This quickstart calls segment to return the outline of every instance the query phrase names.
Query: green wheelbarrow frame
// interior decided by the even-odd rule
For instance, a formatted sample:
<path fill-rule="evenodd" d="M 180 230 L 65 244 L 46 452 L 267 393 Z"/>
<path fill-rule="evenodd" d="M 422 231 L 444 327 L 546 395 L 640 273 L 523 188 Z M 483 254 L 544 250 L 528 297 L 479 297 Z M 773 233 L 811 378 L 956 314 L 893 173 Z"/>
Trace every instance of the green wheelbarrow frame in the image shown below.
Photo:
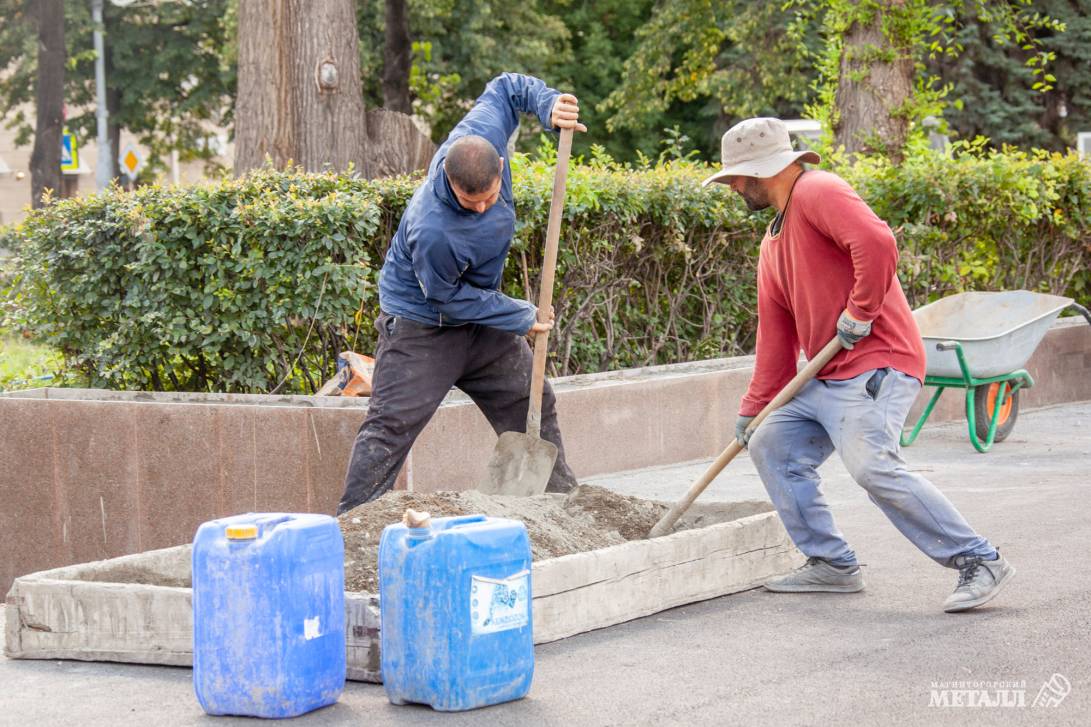
<path fill-rule="evenodd" d="M 937 376 L 926 376 L 925 385 L 937 388 L 917 422 L 911 430 L 902 432 L 900 440 L 902 446 L 909 446 L 916 440 L 921 429 L 933 410 L 938 400 L 946 388 L 965 388 L 966 415 L 971 443 L 978 452 L 985 453 L 990 449 L 994 442 L 1001 412 L 1006 399 L 1021 388 L 1031 388 L 1035 381 L 1025 369 L 1020 369 L 1007 374 L 981 378 L 974 377 L 970 372 L 960 343 L 956 341 L 943 341 L 936 345 L 937 350 L 944 351 L 954 350 L 962 374 L 962 378 Z M 994 383 L 1008 383 L 999 389 L 987 434 L 983 443 L 976 432 L 975 392 L 978 387 L 990 385 Z"/>

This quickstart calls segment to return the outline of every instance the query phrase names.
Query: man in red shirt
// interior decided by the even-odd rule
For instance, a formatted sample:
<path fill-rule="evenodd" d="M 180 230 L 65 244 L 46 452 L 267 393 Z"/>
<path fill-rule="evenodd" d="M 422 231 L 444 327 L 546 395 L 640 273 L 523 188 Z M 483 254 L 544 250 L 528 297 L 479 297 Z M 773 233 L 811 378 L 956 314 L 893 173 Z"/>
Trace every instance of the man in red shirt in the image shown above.
<path fill-rule="evenodd" d="M 907 415 L 920 390 L 925 373 L 925 353 L 921 337 L 896 274 L 898 255 L 894 235 L 845 181 L 830 172 L 805 169 L 803 162 L 820 162 L 816 153 L 793 151 L 786 126 L 777 119 L 759 118 L 742 121 L 722 136 L 723 170 L 703 182 L 728 184 L 754 211 L 773 206 L 778 210 L 762 241 L 758 269 L 758 330 L 755 372 L 741 404 L 736 429 L 738 442 L 745 445 L 790 536 L 809 560 L 797 571 L 764 584 L 776 592 L 857 592 L 865 587 L 856 556 L 836 526 L 822 492 L 817 468 L 836 448 L 852 477 L 910 541 L 937 563 L 960 570 L 957 588 L 943 605 L 947 612 L 968 610 L 991 600 L 1014 574 L 1014 568 L 969 525 L 949 500 L 929 480 L 907 469 L 899 451 L 899 437 Z M 800 350 L 810 359 L 837 333 L 845 348 L 787 404 L 770 415 L 752 435 L 747 425 L 795 374 Z"/>

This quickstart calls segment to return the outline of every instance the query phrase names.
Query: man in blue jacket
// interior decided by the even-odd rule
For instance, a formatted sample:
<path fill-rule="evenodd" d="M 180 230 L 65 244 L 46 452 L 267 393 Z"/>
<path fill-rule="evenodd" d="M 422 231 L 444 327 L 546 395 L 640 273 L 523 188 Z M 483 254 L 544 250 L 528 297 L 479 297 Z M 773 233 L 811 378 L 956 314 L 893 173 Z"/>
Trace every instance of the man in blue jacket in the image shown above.
<path fill-rule="evenodd" d="M 479 406 L 497 433 L 525 430 L 533 355 L 524 336 L 553 328 L 553 311 L 541 316 L 534 304 L 500 293 L 503 269 L 516 225 L 510 168 L 503 159 L 507 142 L 519 123 L 519 113 L 536 113 L 544 128 L 587 130 L 578 120 L 578 99 L 550 88 L 540 79 L 506 72 L 491 81 L 475 104 L 434 155 L 426 179 L 413 195 L 389 247 L 379 279 L 381 313 L 375 324 L 379 332 L 373 390 L 366 418 L 355 440 L 338 515 L 390 491 L 414 441 L 453 385 L 459 387 Z M 543 396 L 541 436 L 558 447 L 558 456 L 547 490 L 565 492 L 577 483 L 565 460 L 551 389 L 547 381 Z"/>

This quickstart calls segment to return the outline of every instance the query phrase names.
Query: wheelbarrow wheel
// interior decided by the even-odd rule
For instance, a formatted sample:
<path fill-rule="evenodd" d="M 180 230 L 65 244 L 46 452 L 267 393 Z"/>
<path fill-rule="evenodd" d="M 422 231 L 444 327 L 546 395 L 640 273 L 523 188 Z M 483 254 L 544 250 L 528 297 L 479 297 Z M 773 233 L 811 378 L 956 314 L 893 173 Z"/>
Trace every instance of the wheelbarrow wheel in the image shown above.
<path fill-rule="evenodd" d="M 996 382 L 991 384 L 976 387 L 974 396 L 975 410 L 975 425 L 977 436 L 982 442 L 986 441 L 990 425 L 1000 393 L 1000 386 L 1008 387 L 998 419 L 994 442 L 1000 442 L 1007 438 L 1014 427 L 1018 416 L 1020 390 L 1011 391 L 1009 382 Z"/>

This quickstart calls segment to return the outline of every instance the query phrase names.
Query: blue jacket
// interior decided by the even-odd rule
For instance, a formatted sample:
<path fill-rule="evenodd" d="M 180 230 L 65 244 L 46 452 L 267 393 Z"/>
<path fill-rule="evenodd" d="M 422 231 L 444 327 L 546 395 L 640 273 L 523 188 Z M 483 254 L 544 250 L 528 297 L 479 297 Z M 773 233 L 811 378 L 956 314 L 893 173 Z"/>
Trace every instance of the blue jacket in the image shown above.
<path fill-rule="evenodd" d="M 537 78 L 506 72 L 490 82 L 471 110 L 454 129 L 431 161 L 427 178 L 415 192 L 394 235 L 379 277 L 380 307 L 384 312 L 430 325 L 451 326 L 475 323 L 521 334 L 526 333 L 536 320 L 536 305 L 500 293 L 503 270 L 515 228 L 515 216 L 510 168 L 505 159 L 499 200 L 482 214 L 463 209 L 457 202 L 442 165 L 452 142 L 465 135 L 478 135 L 490 141 L 502 157 L 506 156 L 507 141 L 518 125 L 520 113 L 535 112 L 544 127 L 551 130 L 550 112 L 559 93 Z"/>

